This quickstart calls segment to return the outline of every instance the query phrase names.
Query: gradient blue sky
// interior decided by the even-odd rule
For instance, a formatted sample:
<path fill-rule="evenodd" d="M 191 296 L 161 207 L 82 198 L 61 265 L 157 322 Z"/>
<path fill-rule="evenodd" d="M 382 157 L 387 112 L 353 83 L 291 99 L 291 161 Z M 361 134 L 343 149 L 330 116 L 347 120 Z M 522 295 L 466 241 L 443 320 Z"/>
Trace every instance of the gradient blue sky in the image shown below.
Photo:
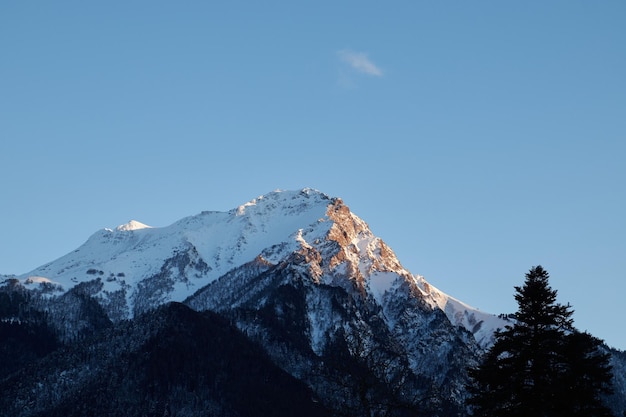
<path fill-rule="evenodd" d="M 159 227 L 204 210 L 228 210 L 271 190 L 311 187 L 340 198 L 394 249 L 404 266 L 446 292 L 478 308 L 495 313 L 516 311 L 513 285 L 521 285 L 528 269 L 540 263 L 549 271 L 560 302 L 573 304 L 575 324 L 621 349 L 626 349 L 626 189 L 626 1 L 413 1 L 385 3 L 361 1 L 271 2 L 140 1 L 122 2 L 3 2 L 0 6 L 0 272 L 22 274 L 77 248 L 96 230 L 136 220 Z"/>

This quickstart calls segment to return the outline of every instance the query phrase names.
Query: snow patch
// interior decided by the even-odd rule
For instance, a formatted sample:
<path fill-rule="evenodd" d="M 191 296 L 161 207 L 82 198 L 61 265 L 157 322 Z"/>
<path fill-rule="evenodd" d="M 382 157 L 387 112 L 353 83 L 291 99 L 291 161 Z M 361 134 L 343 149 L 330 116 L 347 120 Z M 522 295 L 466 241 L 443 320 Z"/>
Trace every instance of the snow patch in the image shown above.
<path fill-rule="evenodd" d="M 371 274 L 369 278 L 369 287 L 372 294 L 379 305 L 382 305 L 382 300 L 385 293 L 391 289 L 393 284 L 398 278 L 398 274 L 395 272 L 384 272 L 376 271 Z"/>
<path fill-rule="evenodd" d="M 60 285 L 60 284 L 49 279 L 45 277 L 39 276 L 29 276 L 29 277 L 24 280 L 23 279 L 23 284 L 27 285 L 32 284 L 47 284 Z"/>
<path fill-rule="evenodd" d="M 504 327 L 509 322 L 495 315 L 481 311 L 443 292 L 425 281 L 423 277 L 419 276 L 414 276 L 415 281 L 427 300 L 433 308 L 438 308 L 444 312 L 453 325 L 462 327 L 472 333 L 478 344 L 482 347 L 489 346 L 492 342 L 493 336 L 496 330 Z"/>
<path fill-rule="evenodd" d="M 128 223 L 117 226 L 116 231 L 121 231 L 121 232 L 137 230 L 149 228 L 151 228 L 151 226 L 149 226 L 138 221 L 134 220 L 130 220 Z"/>

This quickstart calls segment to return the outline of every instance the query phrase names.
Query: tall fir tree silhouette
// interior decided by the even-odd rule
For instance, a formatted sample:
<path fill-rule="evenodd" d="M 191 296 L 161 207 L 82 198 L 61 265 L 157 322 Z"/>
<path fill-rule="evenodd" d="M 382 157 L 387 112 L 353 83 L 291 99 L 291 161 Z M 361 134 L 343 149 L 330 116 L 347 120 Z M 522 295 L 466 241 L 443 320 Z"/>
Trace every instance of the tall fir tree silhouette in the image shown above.
<path fill-rule="evenodd" d="M 601 341 L 586 333 L 579 333 L 574 329 L 572 317 L 573 311 L 570 305 L 563 305 L 556 302 L 557 291 L 549 286 L 549 273 L 539 265 L 528 272 L 523 286 L 515 288 L 515 298 L 518 304 L 518 310 L 514 316 L 514 324 L 497 333 L 494 345 L 488 350 L 480 366 L 468 370 L 472 382 L 468 387 L 470 395 L 468 402 L 474 416 L 504 417 L 525 416 L 541 417 L 564 416 L 572 417 L 593 416 L 599 417 L 612 416 L 610 410 L 602 404 L 601 395 L 610 393 L 612 377 L 608 354 L 601 352 Z"/>

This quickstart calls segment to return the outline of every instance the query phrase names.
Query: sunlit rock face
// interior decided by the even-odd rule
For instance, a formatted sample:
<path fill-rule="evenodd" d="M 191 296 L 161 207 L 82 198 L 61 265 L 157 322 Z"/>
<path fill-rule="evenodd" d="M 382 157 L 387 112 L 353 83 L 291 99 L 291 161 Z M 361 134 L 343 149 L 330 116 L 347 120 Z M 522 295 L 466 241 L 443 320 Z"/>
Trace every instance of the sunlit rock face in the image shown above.
<path fill-rule="evenodd" d="M 295 261 L 317 282 L 356 290 L 382 304 L 386 293 L 402 283 L 419 288 L 417 292 L 428 299 L 425 303 L 442 309 L 454 322 L 471 330 L 484 319 L 479 315 L 472 323 L 459 321 L 459 314 L 479 314 L 468 306 L 446 303 L 451 298 L 428 285 L 425 280 L 405 270 L 391 249 L 371 232 L 367 224 L 349 209 L 340 198 L 332 198 L 316 190 L 305 189 L 298 191 L 276 191 L 256 198 L 228 212 L 207 211 L 181 220 L 167 227 L 151 227 L 135 220 L 113 229 L 104 229 L 95 233 L 80 247 L 67 255 L 16 278 L 27 288 L 53 298 L 61 295 L 81 283 L 94 282 L 98 290 L 91 295 L 102 307 L 113 322 L 133 317 L 166 302 L 185 300 L 197 291 L 258 258 L 271 265 Z M 481 328 L 488 332 L 502 324 L 497 321 Z"/>

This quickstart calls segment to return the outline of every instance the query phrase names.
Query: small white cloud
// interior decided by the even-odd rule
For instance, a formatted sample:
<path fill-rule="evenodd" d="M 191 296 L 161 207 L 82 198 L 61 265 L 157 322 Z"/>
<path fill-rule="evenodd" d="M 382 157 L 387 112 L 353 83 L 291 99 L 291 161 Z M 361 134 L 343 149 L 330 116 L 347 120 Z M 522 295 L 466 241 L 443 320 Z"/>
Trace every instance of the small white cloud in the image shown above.
<path fill-rule="evenodd" d="M 378 67 L 368 58 L 367 54 L 353 51 L 349 50 L 342 50 L 338 51 L 338 55 L 342 61 L 348 63 L 351 67 L 360 72 L 370 75 L 379 77 L 383 77 L 383 71 Z"/>

